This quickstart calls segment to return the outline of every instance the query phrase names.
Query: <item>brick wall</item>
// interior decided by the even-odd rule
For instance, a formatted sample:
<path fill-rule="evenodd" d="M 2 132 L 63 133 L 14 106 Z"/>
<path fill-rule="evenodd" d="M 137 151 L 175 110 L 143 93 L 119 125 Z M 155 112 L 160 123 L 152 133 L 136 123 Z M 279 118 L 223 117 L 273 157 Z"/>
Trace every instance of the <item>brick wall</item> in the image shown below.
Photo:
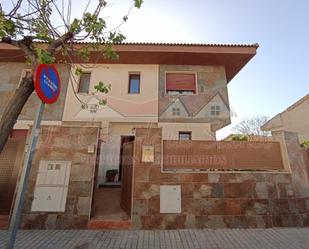
<path fill-rule="evenodd" d="M 304 226 L 309 225 L 309 185 L 304 163 L 302 151 L 295 145 L 300 144 L 296 141 L 297 135 L 293 133 L 287 133 L 283 134 L 288 153 L 290 166 L 292 171 L 283 173 L 263 172 L 231 173 L 161 173 L 161 129 L 137 129 L 134 152 L 134 177 L 132 223 L 133 229 L 161 229 L 196 228 L 220 228 L 271 227 Z M 181 203 L 182 210 L 180 214 L 160 214 L 160 185 L 181 185 Z M 141 163 L 141 145 L 155 145 L 155 163 Z"/>
<path fill-rule="evenodd" d="M 31 171 L 27 197 L 24 208 L 24 215 L 22 224 L 22 228 L 28 229 L 32 228 L 39 229 L 62 229 L 87 228 L 88 222 L 90 215 L 96 157 L 95 153 L 88 153 L 88 145 L 97 145 L 98 128 L 94 127 L 74 127 L 52 126 L 44 126 L 41 130 L 40 136 Z M 71 169 L 69 181 L 68 193 L 66 203 L 65 212 L 31 212 L 31 206 L 33 198 L 33 194 L 40 160 L 60 160 L 71 161 Z"/>
<path fill-rule="evenodd" d="M 277 141 L 260 142 L 250 141 L 177 141 L 165 140 L 163 143 L 163 162 L 164 170 L 195 169 L 195 170 L 202 169 L 209 169 L 250 170 L 284 170 L 283 162 L 280 149 L 280 143 Z"/>

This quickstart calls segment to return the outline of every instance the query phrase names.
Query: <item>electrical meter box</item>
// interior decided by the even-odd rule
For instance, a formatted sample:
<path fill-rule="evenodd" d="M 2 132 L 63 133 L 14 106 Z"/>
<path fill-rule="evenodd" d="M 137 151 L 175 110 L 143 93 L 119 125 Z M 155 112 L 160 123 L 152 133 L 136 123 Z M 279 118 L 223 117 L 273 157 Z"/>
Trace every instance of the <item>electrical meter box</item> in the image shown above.
<path fill-rule="evenodd" d="M 52 212 L 65 212 L 65 207 L 68 189 L 69 179 L 71 167 L 71 162 L 67 161 L 40 161 L 39 170 L 37 177 L 34 194 L 34 198 L 32 204 L 31 211 Z"/>
<path fill-rule="evenodd" d="M 179 185 L 161 185 L 160 188 L 160 213 L 181 213 L 181 186 Z"/>

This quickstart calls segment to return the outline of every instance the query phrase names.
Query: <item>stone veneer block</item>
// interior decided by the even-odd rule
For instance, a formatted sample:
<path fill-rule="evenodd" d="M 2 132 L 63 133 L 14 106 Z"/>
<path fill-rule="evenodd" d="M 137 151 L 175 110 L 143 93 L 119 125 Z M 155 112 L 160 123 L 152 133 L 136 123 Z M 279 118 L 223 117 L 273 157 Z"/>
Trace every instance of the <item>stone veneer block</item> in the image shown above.
<path fill-rule="evenodd" d="M 89 197 L 78 197 L 77 206 L 76 205 L 77 209 L 77 214 L 80 215 L 89 215 L 89 206 L 91 202 L 91 198 Z"/>
<path fill-rule="evenodd" d="M 136 199 L 134 202 L 133 211 L 134 212 L 132 212 L 134 216 L 141 215 L 147 215 L 149 211 L 148 210 L 148 202 L 152 201 L 150 199 L 149 201 L 145 199 Z M 150 207 L 152 207 L 152 203 L 150 203 Z"/>

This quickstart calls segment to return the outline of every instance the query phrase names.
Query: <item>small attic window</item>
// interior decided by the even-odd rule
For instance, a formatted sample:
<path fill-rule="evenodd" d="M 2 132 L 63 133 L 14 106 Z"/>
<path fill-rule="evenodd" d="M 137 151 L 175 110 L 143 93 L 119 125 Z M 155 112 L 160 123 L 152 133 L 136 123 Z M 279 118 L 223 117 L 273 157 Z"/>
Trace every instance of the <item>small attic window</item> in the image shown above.
<path fill-rule="evenodd" d="M 175 116 L 180 116 L 181 115 L 180 110 L 180 108 L 172 108 L 172 115 Z"/>
<path fill-rule="evenodd" d="M 211 115 L 214 116 L 219 116 L 220 114 L 220 109 L 221 109 L 219 105 L 214 105 L 216 106 L 211 106 Z"/>

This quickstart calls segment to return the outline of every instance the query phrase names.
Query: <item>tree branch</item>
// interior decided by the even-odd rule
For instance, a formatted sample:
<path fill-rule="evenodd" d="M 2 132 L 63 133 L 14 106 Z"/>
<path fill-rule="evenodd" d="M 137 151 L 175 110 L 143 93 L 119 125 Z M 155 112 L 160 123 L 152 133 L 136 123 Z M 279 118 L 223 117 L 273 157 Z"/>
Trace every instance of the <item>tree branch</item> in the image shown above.
<path fill-rule="evenodd" d="M 37 63 L 37 60 L 35 52 L 31 47 L 33 42 L 34 37 L 30 36 L 26 36 L 21 40 L 14 40 L 10 38 L 12 37 L 6 37 L 2 38 L 2 41 L 6 43 L 17 47 L 21 49 L 30 59 L 34 65 Z"/>
<path fill-rule="evenodd" d="M 63 35 L 57 39 L 52 42 L 51 43 L 49 46 L 47 50 L 48 53 L 52 55 L 54 54 L 56 49 L 64 44 L 72 38 L 74 37 L 74 36 L 73 32 L 68 31 L 68 32 Z"/>

